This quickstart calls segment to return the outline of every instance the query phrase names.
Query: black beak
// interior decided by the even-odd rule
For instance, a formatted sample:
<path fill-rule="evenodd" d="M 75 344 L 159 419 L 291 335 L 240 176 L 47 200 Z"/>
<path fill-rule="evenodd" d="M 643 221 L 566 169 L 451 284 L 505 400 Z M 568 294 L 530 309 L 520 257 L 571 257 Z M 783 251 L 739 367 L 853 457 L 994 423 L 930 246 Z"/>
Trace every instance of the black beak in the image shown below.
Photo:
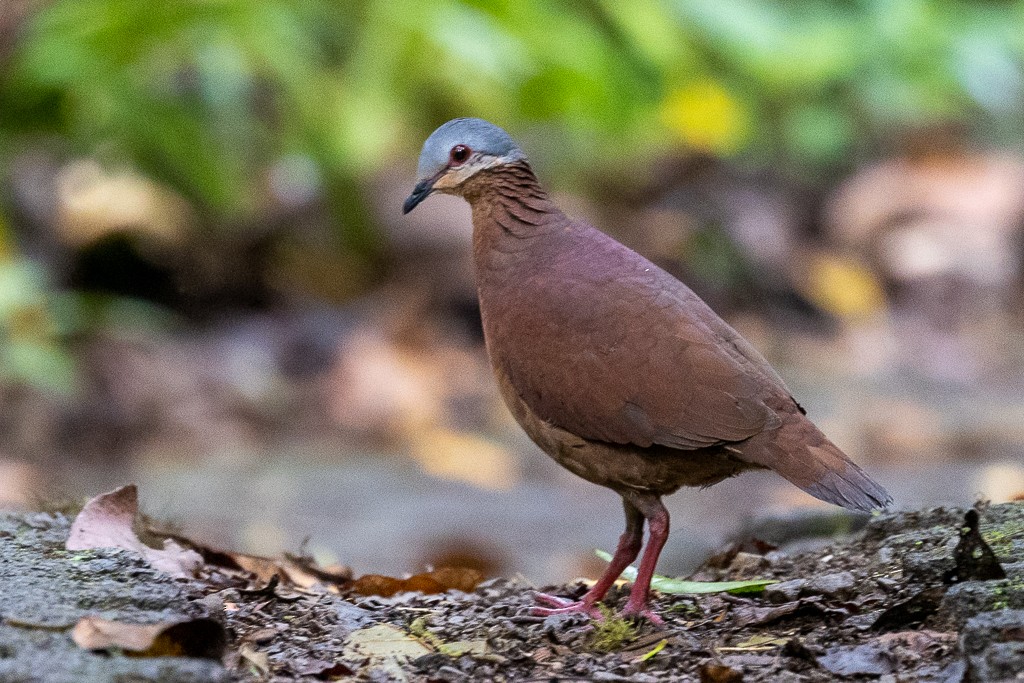
<path fill-rule="evenodd" d="M 403 205 L 403 214 L 407 214 L 431 194 L 436 178 L 428 178 L 417 183 L 409 197 L 405 201 Z"/>

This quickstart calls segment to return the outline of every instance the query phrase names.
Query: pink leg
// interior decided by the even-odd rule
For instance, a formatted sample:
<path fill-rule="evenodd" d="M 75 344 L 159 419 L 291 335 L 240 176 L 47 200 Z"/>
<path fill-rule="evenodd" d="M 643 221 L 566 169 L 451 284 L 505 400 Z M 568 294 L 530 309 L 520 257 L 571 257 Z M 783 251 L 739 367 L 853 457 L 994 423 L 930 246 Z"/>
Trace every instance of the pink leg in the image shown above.
<path fill-rule="evenodd" d="M 531 614 L 543 616 L 571 613 L 585 613 L 596 619 L 601 619 L 602 615 L 596 606 L 625 569 L 638 556 L 642 543 L 644 517 L 638 509 L 624 499 L 623 503 L 626 516 L 626 528 L 620 539 L 615 553 L 608 567 L 596 584 L 577 602 L 542 593 L 536 594 L 535 600 L 545 606 L 532 608 Z"/>
<path fill-rule="evenodd" d="M 659 556 L 669 534 L 669 514 L 659 498 L 655 496 L 644 496 L 637 494 L 630 501 L 646 518 L 649 531 L 649 540 L 638 570 L 638 574 L 622 612 L 622 616 L 646 618 L 657 626 L 663 624 L 663 620 L 648 607 L 648 600 L 651 582 Z"/>

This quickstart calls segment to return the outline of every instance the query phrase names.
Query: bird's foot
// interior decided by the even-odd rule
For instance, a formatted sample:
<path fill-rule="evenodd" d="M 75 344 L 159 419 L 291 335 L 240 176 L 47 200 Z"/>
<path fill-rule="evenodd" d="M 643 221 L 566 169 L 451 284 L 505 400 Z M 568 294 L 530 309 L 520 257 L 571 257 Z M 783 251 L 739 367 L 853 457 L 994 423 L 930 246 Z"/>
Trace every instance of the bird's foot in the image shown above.
<path fill-rule="evenodd" d="M 628 600 L 621 613 L 621 617 L 628 619 L 641 619 L 646 620 L 656 627 L 660 627 L 664 626 L 664 620 L 656 613 L 646 606 L 646 604 L 634 604 Z"/>
<path fill-rule="evenodd" d="M 601 612 L 595 605 L 584 600 L 574 601 L 543 593 L 535 593 L 536 602 L 544 606 L 535 606 L 530 610 L 530 614 L 536 616 L 548 616 L 564 614 L 586 614 L 591 618 L 599 621 L 604 618 Z"/>

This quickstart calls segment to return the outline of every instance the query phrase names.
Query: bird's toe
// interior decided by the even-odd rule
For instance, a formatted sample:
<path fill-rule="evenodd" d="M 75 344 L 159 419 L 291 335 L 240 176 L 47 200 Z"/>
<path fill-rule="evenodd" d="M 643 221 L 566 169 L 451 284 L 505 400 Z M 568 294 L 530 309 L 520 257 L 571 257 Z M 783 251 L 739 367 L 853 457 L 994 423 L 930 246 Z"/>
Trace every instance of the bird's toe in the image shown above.
<path fill-rule="evenodd" d="M 632 605 L 628 602 L 621 612 L 622 617 L 628 619 L 646 620 L 655 626 L 660 627 L 664 626 L 664 619 L 644 604 L 636 605 Z"/>
<path fill-rule="evenodd" d="M 548 616 L 566 614 L 585 614 L 596 620 L 602 620 L 603 616 L 598 608 L 592 603 L 585 601 L 574 601 L 543 593 L 536 593 L 534 597 L 538 605 L 530 609 L 530 614 L 536 616 Z"/>

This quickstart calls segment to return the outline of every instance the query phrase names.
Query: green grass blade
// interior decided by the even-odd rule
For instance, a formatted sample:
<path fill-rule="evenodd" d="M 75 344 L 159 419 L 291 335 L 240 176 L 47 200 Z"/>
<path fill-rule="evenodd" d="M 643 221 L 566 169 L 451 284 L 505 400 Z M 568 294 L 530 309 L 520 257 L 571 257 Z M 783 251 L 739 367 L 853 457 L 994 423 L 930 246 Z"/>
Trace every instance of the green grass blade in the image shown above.
<path fill-rule="evenodd" d="M 711 582 L 686 581 L 655 574 L 652 579 L 651 587 L 660 592 L 679 595 L 686 594 L 704 594 L 721 592 L 738 593 L 752 593 L 762 591 L 766 586 L 778 582 L 770 579 L 758 579 L 741 581 Z M 635 581 L 637 574 L 637 568 L 629 566 L 621 573 L 621 578 L 630 581 Z M 612 556 L 603 550 L 595 550 L 595 554 L 604 561 L 611 562 Z"/>

